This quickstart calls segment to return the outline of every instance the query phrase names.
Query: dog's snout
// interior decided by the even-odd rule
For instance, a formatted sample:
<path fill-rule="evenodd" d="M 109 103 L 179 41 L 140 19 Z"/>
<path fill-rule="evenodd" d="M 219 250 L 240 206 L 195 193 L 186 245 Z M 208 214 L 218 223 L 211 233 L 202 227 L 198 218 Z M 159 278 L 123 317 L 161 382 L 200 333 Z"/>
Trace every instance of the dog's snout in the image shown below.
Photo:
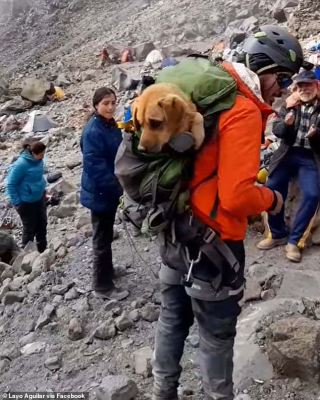
<path fill-rule="evenodd" d="M 146 151 L 146 149 L 143 145 L 142 147 L 139 143 L 138 148 L 138 150 L 141 151 Z"/>

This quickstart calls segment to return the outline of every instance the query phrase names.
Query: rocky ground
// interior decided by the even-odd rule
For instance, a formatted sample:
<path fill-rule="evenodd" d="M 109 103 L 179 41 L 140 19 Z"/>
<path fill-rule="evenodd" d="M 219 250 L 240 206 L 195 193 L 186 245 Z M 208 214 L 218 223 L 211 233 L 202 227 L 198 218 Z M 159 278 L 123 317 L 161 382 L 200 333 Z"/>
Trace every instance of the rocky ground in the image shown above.
<path fill-rule="evenodd" d="M 121 303 L 100 301 L 91 294 L 91 230 L 89 214 L 78 203 L 78 193 L 81 170 L 79 142 L 82 127 L 89 113 L 93 91 L 100 86 L 119 81 L 111 66 L 101 68 L 96 54 L 106 42 L 122 48 L 151 40 L 160 48 L 171 43 L 170 51 L 182 54 L 181 49 L 206 50 L 212 43 L 212 39 L 241 37 L 260 23 L 268 22 L 295 23 L 294 30 L 305 37 L 318 34 L 304 23 L 314 3 L 293 1 L 245 1 L 238 5 L 232 2 L 202 1 L 194 5 L 188 1 L 104 2 L 92 0 L 87 2 L 58 0 L 52 2 L 0 0 L 1 15 L 0 28 L 1 72 L 9 78 L 0 88 L 0 110 L 20 92 L 24 78 L 32 76 L 44 77 L 57 83 L 63 79 L 66 96 L 60 101 L 32 108 L 46 112 L 58 126 L 44 134 L 23 134 L 20 129 L 28 118 L 28 111 L 18 114 L 15 128 L 0 131 L 0 223 L 7 212 L 4 191 L 4 175 L 23 140 L 38 137 L 48 144 L 46 163 L 47 176 L 62 172 L 62 178 L 50 185 L 51 194 L 62 194 L 59 206 L 49 206 L 49 250 L 40 256 L 31 245 L 11 266 L 0 261 L 0 391 L 87 391 L 101 399 L 109 399 L 108 390 L 118 391 L 124 387 L 122 399 L 150 399 L 152 380 L 150 376 L 150 360 L 154 343 L 154 334 L 161 300 L 157 275 L 160 264 L 155 240 L 143 237 L 132 238 L 127 228 L 117 224 L 114 245 L 114 260 L 118 276 L 117 282 L 130 290 L 130 297 Z M 319 400 L 320 364 L 320 322 L 320 276 L 319 249 L 314 246 L 306 249 L 302 264 L 293 264 L 285 260 L 283 247 L 263 254 L 254 247 L 262 235 L 250 228 L 246 239 L 247 257 L 247 288 L 242 315 L 239 321 L 235 353 L 235 381 L 237 392 L 242 393 L 242 400 Z M 196 325 L 189 335 L 182 364 L 184 369 L 181 381 L 182 399 L 203 400 L 196 354 L 199 341 Z M 136 62 L 121 65 L 129 76 L 138 77 L 142 63 Z M 15 211 L 9 211 L 15 226 L 9 231 L 19 244 L 21 228 Z M 120 91 L 118 113 L 122 112 Z M 311 19 L 316 21 L 318 16 L 314 12 Z M 145 48 L 137 46 L 142 55 Z"/>

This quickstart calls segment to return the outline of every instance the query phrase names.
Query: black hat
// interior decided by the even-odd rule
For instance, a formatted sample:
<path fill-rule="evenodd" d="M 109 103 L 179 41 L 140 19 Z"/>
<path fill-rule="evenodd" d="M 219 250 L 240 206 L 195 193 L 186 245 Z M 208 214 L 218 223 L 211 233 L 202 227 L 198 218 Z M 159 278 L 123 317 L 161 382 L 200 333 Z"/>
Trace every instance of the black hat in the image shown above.
<path fill-rule="evenodd" d="M 312 71 L 301 71 L 297 76 L 294 81 L 294 83 L 298 84 L 299 83 L 310 83 L 317 82 L 317 78 L 314 72 Z"/>

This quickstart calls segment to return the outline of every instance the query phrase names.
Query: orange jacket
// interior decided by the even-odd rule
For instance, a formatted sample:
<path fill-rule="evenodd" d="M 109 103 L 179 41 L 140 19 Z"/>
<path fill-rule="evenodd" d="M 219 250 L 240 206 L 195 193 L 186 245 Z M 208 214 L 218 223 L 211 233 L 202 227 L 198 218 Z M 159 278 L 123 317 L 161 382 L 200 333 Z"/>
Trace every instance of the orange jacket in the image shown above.
<path fill-rule="evenodd" d="M 237 79 L 238 90 L 242 95 L 238 94 L 232 108 L 221 113 L 219 117 L 218 136 L 216 140 L 212 139 L 200 150 L 196 158 L 193 177 L 190 183 L 191 195 L 190 199 L 191 209 L 198 218 L 220 233 L 222 239 L 237 240 L 244 240 L 247 224 L 247 216 L 254 214 L 259 214 L 271 207 L 273 200 L 273 192 L 265 187 L 255 186 L 260 159 L 261 134 L 264 129 L 267 118 L 273 112 L 272 108 L 260 100 L 238 75 L 232 64 L 224 63 L 224 67 Z M 211 220 L 210 215 L 218 192 L 218 206 L 215 218 Z M 217 175 L 205 181 L 215 169 L 217 169 Z"/>

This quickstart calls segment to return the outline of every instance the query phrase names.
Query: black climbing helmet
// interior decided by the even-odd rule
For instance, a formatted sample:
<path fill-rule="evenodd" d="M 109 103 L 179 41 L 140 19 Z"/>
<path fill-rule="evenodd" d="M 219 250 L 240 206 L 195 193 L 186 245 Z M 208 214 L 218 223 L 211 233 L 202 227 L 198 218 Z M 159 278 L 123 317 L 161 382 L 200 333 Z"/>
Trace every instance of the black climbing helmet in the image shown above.
<path fill-rule="evenodd" d="M 303 52 L 300 43 L 294 36 L 284 29 L 276 26 L 267 25 L 261 27 L 259 32 L 256 33 L 247 38 L 244 44 L 244 52 L 248 55 L 246 64 L 249 68 L 249 55 L 262 54 L 268 57 L 274 62 L 274 67 L 283 67 L 295 73 L 298 73 L 303 63 Z M 264 69 L 269 69 L 273 66 L 270 66 Z"/>

